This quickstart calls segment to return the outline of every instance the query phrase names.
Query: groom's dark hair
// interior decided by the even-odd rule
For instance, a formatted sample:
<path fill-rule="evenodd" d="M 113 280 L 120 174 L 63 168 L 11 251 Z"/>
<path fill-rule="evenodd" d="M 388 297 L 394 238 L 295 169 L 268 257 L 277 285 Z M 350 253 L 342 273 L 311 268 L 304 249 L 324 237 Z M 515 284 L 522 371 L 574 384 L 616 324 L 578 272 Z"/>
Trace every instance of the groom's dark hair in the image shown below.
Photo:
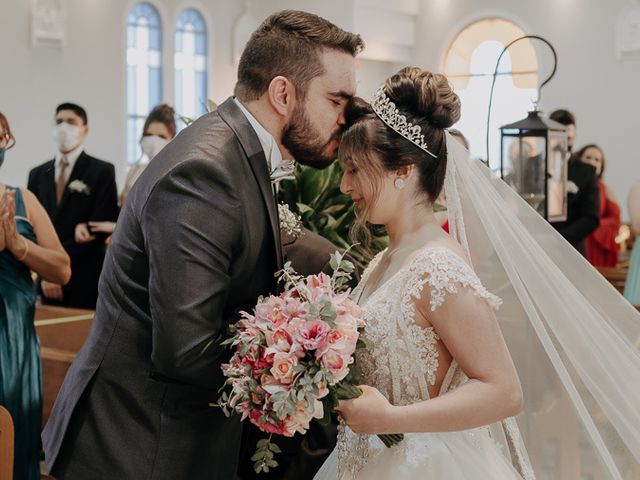
<path fill-rule="evenodd" d="M 238 80 L 235 87 L 234 93 L 240 100 L 249 101 L 258 99 L 268 88 L 269 84 L 274 77 L 281 75 L 290 80 L 301 98 L 305 97 L 311 79 L 324 73 L 320 57 L 323 48 L 345 52 L 355 57 L 364 47 L 364 42 L 359 35 L 345 31 L 323 18 L 307 12 L 290 10 L 285 10 L 269 16 L 251 36 L 240 58 L 238 70 Z"/>

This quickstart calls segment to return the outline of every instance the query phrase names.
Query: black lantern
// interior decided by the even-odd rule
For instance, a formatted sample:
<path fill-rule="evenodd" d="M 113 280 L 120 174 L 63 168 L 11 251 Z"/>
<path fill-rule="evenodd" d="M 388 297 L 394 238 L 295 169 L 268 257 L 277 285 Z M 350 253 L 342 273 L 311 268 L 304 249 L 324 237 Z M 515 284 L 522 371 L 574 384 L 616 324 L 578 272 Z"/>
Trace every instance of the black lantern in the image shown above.
<path fill-rule="evenodd" d="M 567 212 L 567 135 L 565 126 L 542 116 L 540 111 L 534 110 L 524 119 L 501 127 L 501 177 L 549 222 L 557 222 L 566 220 Z"/>

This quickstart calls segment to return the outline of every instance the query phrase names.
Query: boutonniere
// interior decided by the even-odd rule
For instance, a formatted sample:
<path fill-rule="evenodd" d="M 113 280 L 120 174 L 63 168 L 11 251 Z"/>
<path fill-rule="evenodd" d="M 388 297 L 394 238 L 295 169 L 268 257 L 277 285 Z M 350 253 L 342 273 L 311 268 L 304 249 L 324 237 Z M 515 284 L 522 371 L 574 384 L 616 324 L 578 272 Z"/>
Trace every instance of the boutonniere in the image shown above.
<path fill-rule="evenodd" d="M 293 213 L 286 204 L 278 204 L 278 210 L 280 225 L 280 229 L 296 239 L 303 234 L 303 228 L 300 216 Z"/>
<path fill-rule="evenodd" d="M 91 190 L 88 185 L 81 180 L 77 179 L 73 181 L 68 185 L 68 189 L 72 192 L 82 193 L 86 195 L 90 195 L 91 191 Z"/>
<path fill-rule="evenodd" d="M 579 189 L 579 188 L 574 182 L 569 180 L 567 183 L 567 192 L 570 193 L 574 194 L 578 193 Z"/>

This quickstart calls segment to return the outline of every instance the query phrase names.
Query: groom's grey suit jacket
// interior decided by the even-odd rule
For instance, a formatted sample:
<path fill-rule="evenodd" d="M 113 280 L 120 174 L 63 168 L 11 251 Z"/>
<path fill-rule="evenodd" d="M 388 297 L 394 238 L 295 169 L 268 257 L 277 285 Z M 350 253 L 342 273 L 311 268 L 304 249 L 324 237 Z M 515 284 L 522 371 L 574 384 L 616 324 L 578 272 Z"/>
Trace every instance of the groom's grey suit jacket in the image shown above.
<path fill-rule="evenodd" d="M 43 435 L 47 466 L 58 479 L 232 480 L 236 473 L 242 429 L 237 417 L 227 419 L 220 410 L 209 405 L 217 400 L 224 380 L 219 365 L 228 359 L 230 348 L 221 346 L 229 324 L 238 320 L 238 310 L 251 310 L 259 295 L 275 292 L 274 272 L 281 267 L 281 248 L 276 208 L 266 160 L 257 135 L 231 98 L 226 101 L 213 113 L 207 114 L 182 131 L 150 164 L 133 187 L 122 210 L 106 258 L 100 282 L 97 309 L 89 338 L 68 372 Z"/>

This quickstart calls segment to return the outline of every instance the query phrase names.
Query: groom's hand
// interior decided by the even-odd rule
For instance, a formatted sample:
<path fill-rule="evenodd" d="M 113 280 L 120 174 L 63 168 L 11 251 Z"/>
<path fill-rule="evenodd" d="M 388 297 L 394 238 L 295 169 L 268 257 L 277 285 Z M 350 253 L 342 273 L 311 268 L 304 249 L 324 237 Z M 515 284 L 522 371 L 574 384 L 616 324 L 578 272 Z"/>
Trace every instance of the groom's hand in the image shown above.
<path fill-rule="evenodd" d="M 373 387 L 365 385 L 358 386 L 363 391 L 360 397 L 350 400 L 341 400 L 338 407 L 336 409 L 345 422 L 355 433 L 362 434 L 377 434 L 394 433 L 393 423 L 393 418 L 396 408 L 384 397 L 380 391 Z"/>

